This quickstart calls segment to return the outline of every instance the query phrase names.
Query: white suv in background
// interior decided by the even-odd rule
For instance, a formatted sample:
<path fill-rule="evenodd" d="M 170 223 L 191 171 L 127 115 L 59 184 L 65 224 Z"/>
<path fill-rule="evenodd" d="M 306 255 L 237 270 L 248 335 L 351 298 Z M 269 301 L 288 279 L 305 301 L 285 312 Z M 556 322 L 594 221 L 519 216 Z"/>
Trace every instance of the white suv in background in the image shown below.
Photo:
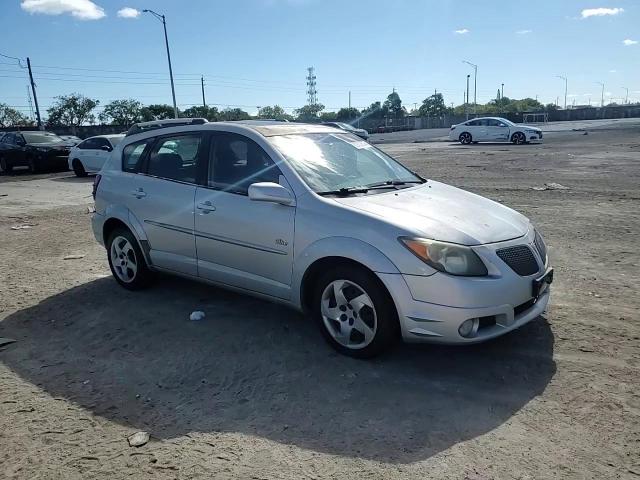
<path fill-rule="evenodd" d="M 71 148 L 68 159 L 69 169 L 73 170 L 77 177 L 83 177 L 90 173 L 95 173 L 99 172 L 116 145 L 124 138 L 125 134 L 115 134 L 113 135 L 103 135 L 90 137 Z"/>
<path fill-rule="evenodd" d="M 462 144 L 478 143 L 482 141 L 491 142 L 511 142 L 518 145 L 534 141 L 542 141 L 542 132 L 539 128 L 526 125 L 516 124 L 506 119 L 499 117 L 484 117 L 471 120 L 452 126 L 449 135 L 450 140 L 458 141 Z"/>
<path fill-rule="evenodd" d="M 546 308 L 553 276 L 543 239 L 526 217 L 496 202 L 432 180 L 425 180 L 361 138 L 332 127 L 292 123 L 245 121 L 143 127 L 120 142 L 94 181 L 95 212 L 92 222 L 95 238 L 106 247 L 110 268 L 118 283 L 131 291 L 146 286 L 153 270 L 167 272 L 274 300 L 308 313 L 317 323 L 328 342 L 340 352 L 357 357 L 376 355 L 400 335 L 407 342 L 474 343 L 504 334 L 538 317 Z"/>

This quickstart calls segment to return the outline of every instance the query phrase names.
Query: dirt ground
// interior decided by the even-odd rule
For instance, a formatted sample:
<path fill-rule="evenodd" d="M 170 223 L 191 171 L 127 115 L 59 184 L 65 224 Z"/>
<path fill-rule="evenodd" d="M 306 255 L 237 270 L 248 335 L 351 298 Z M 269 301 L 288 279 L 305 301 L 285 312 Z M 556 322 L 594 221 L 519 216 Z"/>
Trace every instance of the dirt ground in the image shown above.
<path fill-rule="evenodd" d="M 70 174 L 0 177 L 0 336 L 17 340 L 0 348 L 0 478 L 41 479 L 150 478 L 324 479 L 433 478 L 457 479 L 640 478 L 640 273 L 638 254 L 640 227 L 640 124 L 550 133 L 542 145 L 474 145 L 465 147 L 444 142 L 389 144 L 383 147 L 424 176 L 459 186 L 509 205 L 529 216 L 545 234 L 556 273 L 549 313 L 521 329 L 489 343 L 471 347 L 401 346 L 373 361 L 358 361 L 335 354 L 308 320 L 286 308 L 184 280 L 161 278 L 151 290 L 131 294 L 110 278 L 104 250 L 92 238 L 87 210 L 91 180 L 75 179 Z M 138 449 L 129 446 L 126 437 L 138 431 L 150 432 L 151 441 Z M 205 321 L 188 321 L 193 309 L 207 312 Z M 568 188 L 535 190 L 552 182 Z"/>

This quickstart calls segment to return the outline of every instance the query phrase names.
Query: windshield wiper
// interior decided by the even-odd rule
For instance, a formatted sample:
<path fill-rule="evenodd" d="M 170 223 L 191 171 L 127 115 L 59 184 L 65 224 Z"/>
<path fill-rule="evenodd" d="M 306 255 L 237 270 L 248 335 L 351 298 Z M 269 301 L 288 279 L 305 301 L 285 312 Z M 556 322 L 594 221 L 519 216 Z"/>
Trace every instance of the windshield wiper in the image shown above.
<path fill-rule="evenodd" d="M 317 194 L 322 196 L 329 195 L 347 196 L 349 195 L 361 193 L 367 193 L 369 190 L 369 188 L 355 187 L 344 187 L 339 189 L 330 191 L 317 192 Z"/>
<path fill-rule="evenodd" d="M 425 182 L 422 179 L 420 180 L 403 181 L 399 180 L 390 180 L 372 184 L 366 186 L 370 189 L 383 188 L 388 188 L 392 187 L 405 185 L 410 184 L 420 184 Z"/>

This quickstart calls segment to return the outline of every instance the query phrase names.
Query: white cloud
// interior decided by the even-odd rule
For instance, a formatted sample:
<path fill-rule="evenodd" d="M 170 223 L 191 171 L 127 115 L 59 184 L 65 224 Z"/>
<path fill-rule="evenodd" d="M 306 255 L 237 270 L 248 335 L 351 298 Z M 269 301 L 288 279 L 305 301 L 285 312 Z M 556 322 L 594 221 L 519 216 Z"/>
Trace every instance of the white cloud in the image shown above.
<path fill-rule="evenodd" d="M 582 10 L 581 15 L 583 19 L 594 16 L 610 16 L 617 15 L 624 12 L 624 8 L 605 8 L 602 7 L 598 8 L 594 8 L 586 9 Z"/>
<path fill-rule="evenodd" d="M 70 14 L 74 17 L 83 20 L 97 20 L 106 16 L 104 9 L 90 0 L 22 0 L 21 7 L 24 10 L 32 14 L 59 15 L 66 14 Z"/>
<path fill-rule="evenodd" d="M 629 46 L 633 45 L 638 44 L 638 41 L 630 39 L 626 39 L 622 42 L 625 46 Z"/>
<path fill-rule="evenodd" d="M 137 18 L 141 13 L 140 11 L 134 8 L 129 7 L 125 7 L 117 11 L 117 16 L 121 18 Z"/>
<path fill-rule="evenodd" d="M 457 34 L 462 35 L 466 34 L 470 32 L 471 31 L 466 28 L 462 28 L 462 29 L 455 30 L 454 33 Z"/>
<path fill-rule="evenodd" d="M 611 96 L 612 94 L 611 92 L 607 91 L 606 93 L 605 91 L 605 96 Z"/>
<path fill-rule="evenodd" d="M 524 29 L 526 30 L 520 30 L 516 31 L 516 34 L 521 35 L 525 35 L 533 32 L 531 31 L 533 30 Z"/>

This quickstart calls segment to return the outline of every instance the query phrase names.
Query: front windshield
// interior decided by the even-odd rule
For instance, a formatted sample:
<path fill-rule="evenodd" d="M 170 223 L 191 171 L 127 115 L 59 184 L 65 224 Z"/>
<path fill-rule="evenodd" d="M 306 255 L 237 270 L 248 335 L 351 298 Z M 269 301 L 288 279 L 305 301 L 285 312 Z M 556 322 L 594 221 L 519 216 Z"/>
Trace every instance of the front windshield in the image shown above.
<path fill-rule="evenodd" d="M 335 191 L 347 188 L 367 187 L 388 182 L 413 182 L 420 183 L 422 180 L 390 157 L 368 143 L 350 134 L 338 134 L 314 133 L 277 136 L 271 137 L 270 141 L 281 153 L 309 186 L 313 190 L 318 193 Z"/>
<path fill-rule="evenodd" d="M 24 137 L 26 142 L 30 144 L 33 143 L 59 143 L 65 141 L 60 137 L 51 133 L 29 132 L 22 132 L 23 137 Z"/>
<path fill-rule="evenodd" d="M 346 130 L 350 130 L 351 131 L 356 130 L 352 125 L 345 123 L 343 123 L 341 122 L 336 124 Z"/>

